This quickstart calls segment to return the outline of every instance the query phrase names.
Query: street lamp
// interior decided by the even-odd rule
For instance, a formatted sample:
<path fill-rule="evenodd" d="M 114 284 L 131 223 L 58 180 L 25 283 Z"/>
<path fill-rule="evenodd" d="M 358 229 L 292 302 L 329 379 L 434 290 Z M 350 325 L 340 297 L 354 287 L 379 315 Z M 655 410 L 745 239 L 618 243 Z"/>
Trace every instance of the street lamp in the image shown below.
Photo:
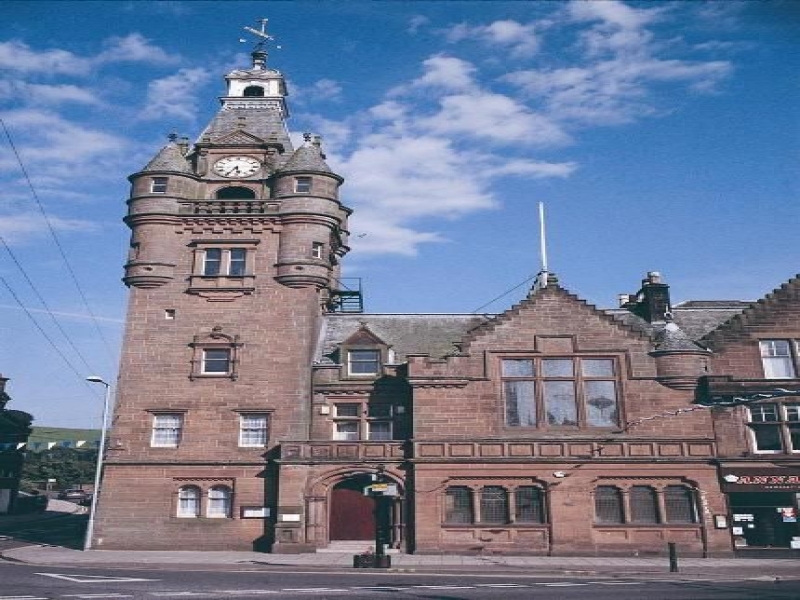
<path fill-rule="evenodd" d="M 95 383 L 99 383 L 105 386 L 105 393 L 102 420 L 101 437 L 96 464 L 94 486 L 90 508 L 90 512 L 85 536 L 83 550 L 89 550 L 92 546 L 96 509 L 100 488 L 107 429 L 107 417 L 109 410 L 111 391 L 111 385 L 98 376 L 88 376 L 85 381 Z"/>

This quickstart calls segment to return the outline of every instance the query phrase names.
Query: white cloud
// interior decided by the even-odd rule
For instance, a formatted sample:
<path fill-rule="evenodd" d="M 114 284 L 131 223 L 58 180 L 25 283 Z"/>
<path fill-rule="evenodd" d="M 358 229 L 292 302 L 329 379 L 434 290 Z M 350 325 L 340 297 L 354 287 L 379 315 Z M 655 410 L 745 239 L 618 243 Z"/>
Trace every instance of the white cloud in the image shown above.
<path fill-rule="evenodd" d="M 447 39 L 451 42 L 456 42 L 468 39 L 478 39 L 492 46 L 505 48 L 509 50 L 511 57 L 516 58 L 530 57 L 539 51 L 541 43 L 537 29 L 546 26 L 547 22 L 523 24 L 512 20 L 499 20 L 486 25 L 471 26 L 462 23 L 453 27 L 446 32 Z"/>
<path fill-rule="evenodd" d="M 208 71 L 202 68 L 184 68 L 172 75 L 152 81 L 148 85 L 146 105 L 139 114 L 140 118 L 147 120 L 171 117 L 191 121 L 196 117 L 198 99 L 197 88 L 208 82 L 210 78 Z"/>
<path fill-rule="evenodd" d="M 424 74 L 411 82 L 410 86 L 414 88 L 438 88 L 452 90 L 461 90 L 474 88 L 475 83 L 473 75 L 477 69 L 472 64 L 459 58 L 441 55 L 437 55 L 423 61 Z M 408 92 L 408 86 L 399 86 L 390 92 L 396 94 Z"/>
<path fill-rule="evenodd" d="M 664 8 L 637 9 L 617 0 L 573 0 L 568 7 L 570 16 L 577 21 L 598 21 L 624 29 L 638 29 L 656 20 Z"/>
<path fill-rule="evenodd" d="M 451 135 L 467 136 L 504 144 L 517 143 L 539 145 L 553 145 L 564 144 L 570 141 L 569 136 L 555 123 L 540 115 L 535 114 L 525 106 L 509 96 L 486 92 L 477 92 L 466 94 L 444 96 L 440 101 L 440 112 L 427 119 L 423 119 L 421 125 L 428 127 L 434 132 Z"/>
<path fill-rule="evenodd" d="M 90 70 L 93 64 L 90 59 L 79 57 L 68 51 L 56 49 L 41 51 L 34 51 L 26 44 L 20 41 L 14 40 L 6 42 L 0 42 L 0 69 L 24 73 L 38 73 L 46 76 L 57 75 L 86 75 Z"/>
<path fill-rule="evenodd" d="M 28 241 L 34 236 L 45 234 L 49 232 L 48 224 L 43 218 L 41 214 L 33 213 L 4 214 L 0 213 L 0 235 L 9 245 L 13 245 Z M 97 230 L 97 225 L 88 221 L 76 219 L 67 219 L 49 215 L 49 221 L 54 230 L 72 232 Z"/>
<path fill-rule="evenodd" d="M 289 87 L 295 103 L 302 105 L 320 101 L 337 101 L 341 100 L 342 94 L 342 88 L 339 83 L 330 79 L 324 78 L 314 82 L 308 86 L 301 86 L 293 82 Z"/>
<path fill-rule="evenodd" d="M 429 24 L 431 20 L 427 17 L 422 15 L 414 15 L 409 21 L 409 25 L 407 30 L 411 35 L 415 34 L 423 27 Z"/>
<path fill-rule="evenodd" d="M 437 232 L 423 232 L 401 226 L 387 220 L 385 215 L 367 210 L 363 210 L 354 215 L 351 221 L 351 226 L 355 235 L 350 240 L 350 244 L 357 255 L 380 254 L 392 254 L 408 256 L 413 256 L 417 254 L 419 245 L 427 243 L 442 243 L 448 241 Z"/>
<path fill-rule="evenodd" d="M 139 33 L 132 33 L 123 37 L 112 37 L 103 42 L 106 47 L 94 60 L 98 63 L 134 62 L 143 62 L 153 64 L 173 64 L 179 60 L 179 56 L 171 55 L 161 48 L 153 45 Z"/>
<path fill-rule="evenodd" d="M 96 106 L 102 103 L 95 93 L 89 89 L 67 84 L 59 84 L 53 85 L 29 83 L 24 81 L 8 80 L 0 80 L 0 99 L 8 99 L 32 105 L 54 105 L 70 103 Z"/>

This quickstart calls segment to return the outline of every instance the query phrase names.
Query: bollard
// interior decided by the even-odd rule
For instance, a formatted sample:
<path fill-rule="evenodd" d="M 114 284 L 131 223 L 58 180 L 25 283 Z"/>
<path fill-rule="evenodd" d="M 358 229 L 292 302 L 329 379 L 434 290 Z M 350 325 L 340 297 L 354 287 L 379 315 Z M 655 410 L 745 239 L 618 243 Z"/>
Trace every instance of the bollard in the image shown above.
<path fill-rule="evenodd" d="M 669 570 L 671 573 L 675 573 L 679 571 L 678 566 L 678 559 L 677 554 L 676 543 L 672 542 L 668 542 L 669 564 Z"/>

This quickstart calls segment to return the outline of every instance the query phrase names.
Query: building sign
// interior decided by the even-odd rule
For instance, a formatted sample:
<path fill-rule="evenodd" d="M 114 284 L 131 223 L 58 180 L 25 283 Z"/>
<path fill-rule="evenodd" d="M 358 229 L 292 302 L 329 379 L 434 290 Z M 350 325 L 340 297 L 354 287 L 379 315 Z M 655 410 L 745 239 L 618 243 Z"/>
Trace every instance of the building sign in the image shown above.
<path fill-rule="evenodd" d="M 800 492 L 800 469 L 796 468 L 722 468 L 720 473 L 723 492 L 756 492 L 779 491 L 789 491 Z"/>

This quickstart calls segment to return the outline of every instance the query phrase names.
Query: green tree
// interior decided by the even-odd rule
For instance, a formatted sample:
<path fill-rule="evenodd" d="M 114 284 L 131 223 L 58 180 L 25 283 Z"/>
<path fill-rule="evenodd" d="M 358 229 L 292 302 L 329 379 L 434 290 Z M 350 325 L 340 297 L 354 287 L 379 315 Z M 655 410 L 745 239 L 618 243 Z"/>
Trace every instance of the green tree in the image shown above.
<path fill-rule="evenodd" d="M 50 479 L 55 479 L 57 488 L 64 488 L 84 486 L 89 484 L 93 481 L 97 456 L 97 449 L 87 449 L 83 450 L 70 448 L 56 447 L 40 452 L 28 452 L 25 458 L 22 473 L 22 489 L 30 489 L 38 486 Z"/>

